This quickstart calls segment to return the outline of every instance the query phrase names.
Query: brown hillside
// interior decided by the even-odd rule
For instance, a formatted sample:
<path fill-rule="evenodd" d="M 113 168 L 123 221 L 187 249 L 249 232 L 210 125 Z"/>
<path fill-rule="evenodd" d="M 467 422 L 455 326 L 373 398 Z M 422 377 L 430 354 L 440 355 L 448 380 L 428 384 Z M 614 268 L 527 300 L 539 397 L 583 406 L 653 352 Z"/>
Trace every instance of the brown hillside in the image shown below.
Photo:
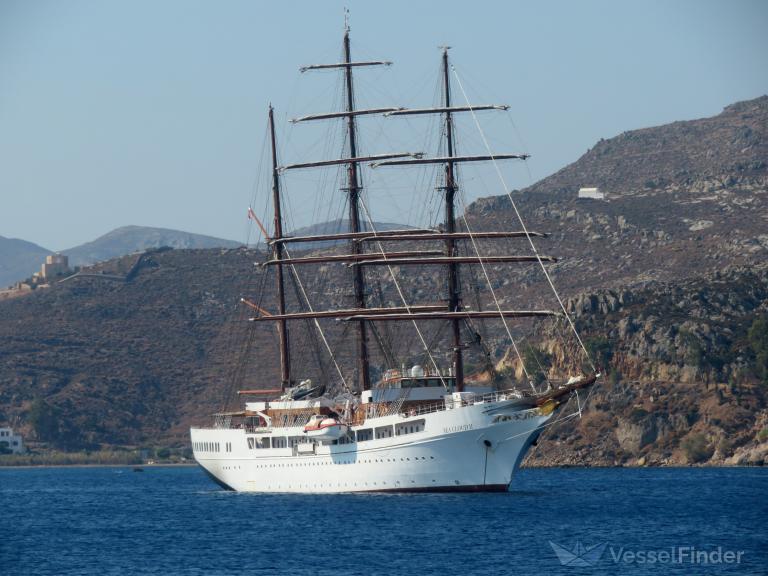
<path fill-rule="evenodd" d="M 135 255 L 95 267 L 96 277 L 76 278 L 23 298 L 0 302 L 0 416 L 29 434 L 28 411 L 35 398 L 44 398 L 58 412 L 56 425 L 64 445 L 185 443 L 188 425 L 207 421 L 209 414 L 232 402 L 232 387 L 268 386 L 277 379 L 276 343 L 272 327 L 246 322 L 246 309 L 238 302 L 241 296 L 259 297 L 261 282 L 267 282 L 263 305 L 271 310 L 272 279 L 253 264 L 264 256 L 244 249 L 155 251 L 147 256 L 127 281 L 98 277 L 100 271 L 123 276 L 135 264 Z M 666 290 L 648 293 L 642 309 L 649 311 L 666 306 L 662 296 L 695 281 L 727 292 L 731 288 L 714 283 L 713 272 L 738 267 L 746 272 L 768 259 L 768 168 L 766 164 L 768 97 L 732 105 L 716 117 L 635 131 L 599 143 L 580 160 L 516 195 L 530 229 L 552 232 L 550 238 L 538 241 L 541 251 L 561 258 L 550 270 L 564 297 L 577 301 L 580 294 L 608 290 L 635 293 L 662 282 Z M 491 269 L 491 279 L 504 305 L 511 307 L 556 306 L 534 265 Z M 350 306 L 350 290 L 340 279 L 345 267 L 305 267 L 306 286 L 315 305 Z M 473 228 L 518 229 L 507 196 L 477 200 L 468 211 Z M 354 372 L 352 331 L 345 323 L 326 322 L 331 343 L 347 376 Z M 294 360 L 304 375 L 322 379 L 322 371 L 309 368 L 316 353 L 324 357 L 325 371 L 334 377 L 326 354 L 315 351 L 309 338 L 298 336 L 307 327 L 297 324 Z M 670 373 L 670 360 L 649 356 L 644 367 L 623 377 L 639 382 L 690 381 Z M 411 303 L 436 303 L 439 292 L 434 270 L 416 270 L 416 279 L 406 286 Z M 420 349 L 413 332 L 382 328 L 378 338 L 397 344 L 396 362 L 417 360 L 407 352 Z M 495 322 L 485 322 L 489 333 L 484 342 L 498 361 L 509 346 Z M 476 270 L 465 271 L 464 298 L 471 306 L 491 301 L 483 285 L 474 295 L 469 280 Z M 579 186 L 598 186 L 609 195 L 606 201 L 576 199 Z M 488 244 L 488 250 L 526 253 L 525 241 Z M 400 305 L 392 287 L 371 294 L 371 301 Z M 442 359 L 449 349 L 434 331 L 427 334 Z M 622 409 L 608 396 L 594 414 Z M 717 315 L 721 303 L 711 299 L 702 309 Z M 662 314 L 644 316 L 642 325 L 661 323 Z M 734 321 L 743 333 L 750 316 L 744 313 Z M 681 403 L 669 402 L 669 411 L 680 411 Z M 731 373 L 712 373 L 711 383 Z M 477 357 L 469 359 L 474 368 L 482 368 Z M 249 367 L 241 374 L 234 370 L 243 364 Z M 639 322 L 634 309 L 626 313 Z M 622 338 L 610 336 L 615 347 Z"/>

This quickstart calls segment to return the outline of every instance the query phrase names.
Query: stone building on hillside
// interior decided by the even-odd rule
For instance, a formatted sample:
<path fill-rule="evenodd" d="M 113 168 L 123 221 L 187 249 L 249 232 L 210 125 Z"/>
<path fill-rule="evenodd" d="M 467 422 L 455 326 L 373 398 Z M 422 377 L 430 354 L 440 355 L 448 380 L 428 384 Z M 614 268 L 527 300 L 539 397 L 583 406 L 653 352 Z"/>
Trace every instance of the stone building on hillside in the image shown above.
<path fill-rule="evenodd" d="M 46 256 L 46 259 L 42 266 L 40 275 L 43 279 L 47 280 L 57 276 L 65 274 L 69 272 L 68 257 L 59 253 Z"/>

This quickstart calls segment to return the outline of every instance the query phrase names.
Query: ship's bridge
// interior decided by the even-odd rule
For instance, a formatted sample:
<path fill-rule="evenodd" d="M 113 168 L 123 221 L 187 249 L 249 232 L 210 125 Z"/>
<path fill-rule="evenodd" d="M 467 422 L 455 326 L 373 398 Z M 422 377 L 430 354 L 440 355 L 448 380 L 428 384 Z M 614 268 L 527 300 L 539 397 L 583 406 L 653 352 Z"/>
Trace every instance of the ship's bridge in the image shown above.
<path fill-rule="evenodd" d="M 444 396 L 452 394 L 455 389 L 455 378 L 450 371 L 443 373 L 433 371 L 419 365 L 415 365 L 410 369 L 391 369 L 386 371 L 381 381 L 371 390 L 363 391 L 362 396 L 362 403 L 379 402 L 391 402 L 399 400 L 410 401 L 442 400 Z M 491 386 L 467 388 L 471 392 L 484 394 L 493 391 Z"/>

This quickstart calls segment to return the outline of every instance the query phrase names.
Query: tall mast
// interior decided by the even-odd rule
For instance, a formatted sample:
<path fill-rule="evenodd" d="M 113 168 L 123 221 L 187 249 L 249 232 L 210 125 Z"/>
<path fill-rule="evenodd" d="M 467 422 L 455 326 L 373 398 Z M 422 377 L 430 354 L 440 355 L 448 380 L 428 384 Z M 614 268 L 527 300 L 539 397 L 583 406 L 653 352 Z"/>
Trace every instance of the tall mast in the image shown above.
<path fill-rule="evenodd" d="M 274 210 L 274 228 L 273 241 L 283 237 L 279 180 L 273 107 L 269 105 L 269 120 L 271 143 L 273 178 L 272 190 Z M 290 386 L 290 350 L 287 324 L 286 319 L 282 318 L 277 321 L 279 336 L 281 378 L 281 390 Z M 280 316 L 284 316 L 286 312 L 283 270 L 283 266 L 278 263 L 276 267 L 276 272 L 278 296 L 278 308 Z M 283 242 L 278 242 L 272 243 L 273 259 L 279 262 L 283 259 Z"/>
<path fill-rule="evenodd" d="M 445 225 L 446 233 L 451 234 L 455 233 L 455 204 L 454 200 L 456 189 L 454 169 L 454 162 L 450 159 L 454 157 L 454 149 L 451 108 L 448 54 L 448 47 L 444 47 L 443 55 L 444 106 L 446 110 L 446 127 L 447 155 L 449 159 L 445 164 Z M 460 325 L 461 319 L 455 318 L 451 320 L 452 326 L 453 362 L 452 360 L 456 386 L 456 391 L 462 391 L 464 387 L 464 375 Z M 458 263 L 453 262 L 448 264 L 447 288 L 448 292 L 448 312 L 459 312 L 461 304 L 459 281 L 459 267 Z M 448 236 L 445 241 L 446 257 L 456 257 L 454 237 Z"/>
<path fill-rule="evenodd" d="M 357 158 L 356 130 L 354 108 L 353 86 L 349 32 L 349 27 L 346 27 L 344 38 L 344 55 L 346 90 L 346 111 L 349 115 L 347 120 L 348 126 L 348 135 L 351 158 Z M 348 164 L 347 175 L 347 189 L 349 196 L 349 209 L 350 231 L 354 233 L 361 233 L 359 209 L 359 196 L 360 188 L 359 183 L 358 164 L 355 160 Z M 358 364 L 360 385 L 362 390 L 367 390 L 371 388 L 369 365 L 369 359 L 367 326 L 364 320 L 358 321 Z M 355 304 L 357 308 L 365 308 L 365 281 L 362 267 L 355 267 L 353 271 Z M 359 254 L 363 251 L 360 243 L 351 242 L 351 249 L 353 254 Z"/>

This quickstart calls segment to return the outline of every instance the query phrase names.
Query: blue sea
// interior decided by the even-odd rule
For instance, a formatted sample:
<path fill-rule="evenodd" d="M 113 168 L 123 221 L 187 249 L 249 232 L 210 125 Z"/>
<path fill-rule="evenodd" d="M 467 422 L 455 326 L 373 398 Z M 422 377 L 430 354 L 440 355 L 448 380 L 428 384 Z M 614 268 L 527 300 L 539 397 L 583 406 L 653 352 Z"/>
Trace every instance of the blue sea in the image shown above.
<path fill-rule="evenodd" d="M 488 575 L 709 574 L 768 575 L 768 469 L 528 469 L 520 471 L 512 491 L 505 494 L 401 494 L 287 495 L 239 494 L 222 491 L 197 468 L 148 467 L 140 474 L 129 468 L 0 469 L 0 575 L 260 575 L 283 574 L 299 576 L 386 575 Z"/>

